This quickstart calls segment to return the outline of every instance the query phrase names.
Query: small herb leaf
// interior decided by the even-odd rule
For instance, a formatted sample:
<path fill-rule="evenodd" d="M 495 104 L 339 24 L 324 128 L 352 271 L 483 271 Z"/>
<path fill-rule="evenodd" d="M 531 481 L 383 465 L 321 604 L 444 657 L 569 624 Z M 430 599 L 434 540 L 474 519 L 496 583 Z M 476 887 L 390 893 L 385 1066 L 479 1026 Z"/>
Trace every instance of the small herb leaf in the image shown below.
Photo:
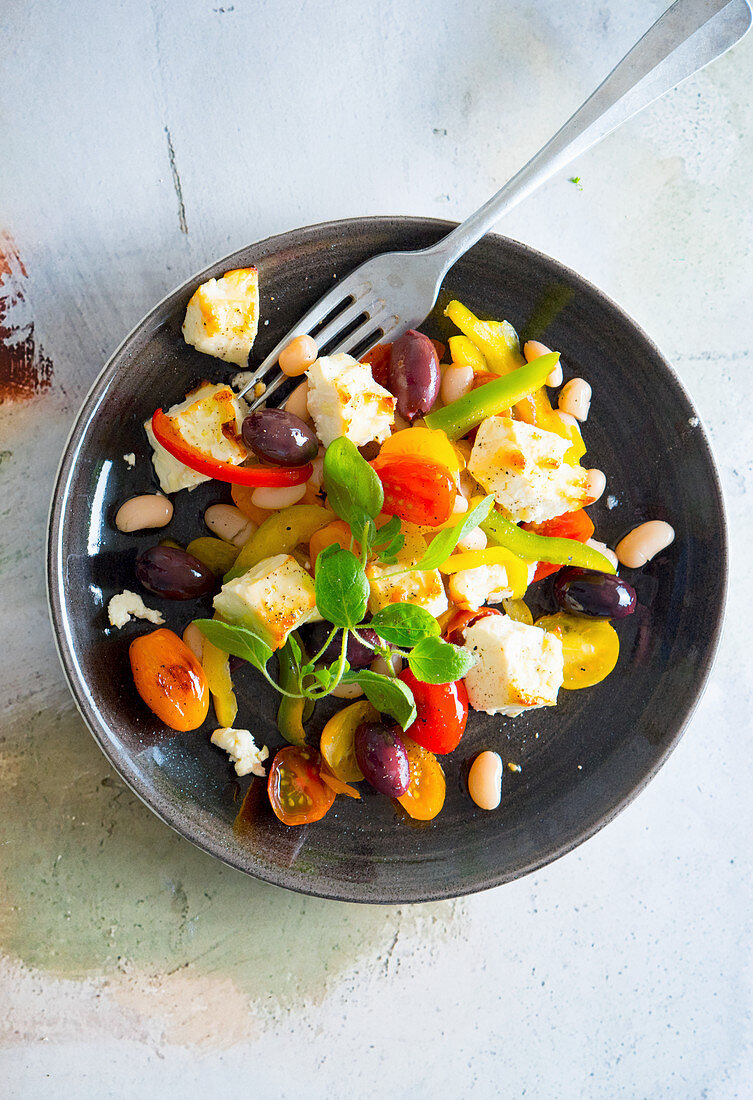
<path fill-rule="evenodd" d="M 384 640 L 398 646 L 409 648 L 426 638 L 440 635 L 440 627 L 435 617 L 422 607 L 407 603 L 405 604 L 390 604 L 376 613 L 368 625 Z"/>
<path fill-rule="evenodd" d="M 391 715 L 400 725 L 404 731 L 415 721 L 417 712 L 413 695 L 409 687 L 400 680 L 366 670 L 351 670 L 342 677 L 343 682 L 356 682 L 361 686 L 367 698 L 378 711 Z"/>
<path fill-rule="evenodd" d="M 369 590 L 369 584 L 362 565 L 351 551 L 333 547 L 328 547 L 319 554 L 316 563 L 315 588 L 317 610 L 323 617 L 337 627 L 352 629 L 360 623 L 366 612 Z"/>
<path fill-rule="evenodd" d="M 197 619 L 195 623 L 212 644 L 223 651 L 246 660 L 260 671 L 264 671 L 273 651 L 269 646 L 250 630 L 237 624 L 228 624 L 212 619 Z"/>
<path fill-rule="evenodd" d="M 418 680 L 432 684 L 440 684 L 453 682 L 463 677 L 476 662 L 476 658 L 466 650 L 446 642 L 436 636 L 425 639 L 418 643 L 408 656 L 409 667 Z"/>
<path fill-rule="evenodd" d="M 466 514 L 462 522 L 453 527 L 442 530 L 432 541 L 422 559 L 411 568 L 417 570 L 432 570 L 437 568 L 449 558 L 460 539 L 477 527 L 487 518 L 494 504 L 494 497 L 489 495 Z"/>
<path fill-rule="evenodd" d="M 332 442 L 325 452 L 323 467 L 323 484 L 329 503 L 336 514 L 346 521 L 354 532 L 361 532 L 367 520 L 375 518 L 381 510 L 384 498 L 382 486 L 377 474 L 361 455 L 355 445 L 345 437 L 340 437 Z"/>

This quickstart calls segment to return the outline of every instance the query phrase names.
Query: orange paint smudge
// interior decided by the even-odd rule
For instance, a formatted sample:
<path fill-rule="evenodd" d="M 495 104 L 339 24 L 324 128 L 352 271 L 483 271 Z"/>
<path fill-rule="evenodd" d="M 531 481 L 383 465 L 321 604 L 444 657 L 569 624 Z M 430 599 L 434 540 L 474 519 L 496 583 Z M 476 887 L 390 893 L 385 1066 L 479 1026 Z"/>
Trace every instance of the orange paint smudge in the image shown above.
<path fill-rule="evenodd" d="M 12 236 L 0 231 L 0 403 L 28 400 L 51 386 L 53 367 L 52 363 L 35 341 L 35 326 L 29 315 L 25 286 L 28 276 Z"/>

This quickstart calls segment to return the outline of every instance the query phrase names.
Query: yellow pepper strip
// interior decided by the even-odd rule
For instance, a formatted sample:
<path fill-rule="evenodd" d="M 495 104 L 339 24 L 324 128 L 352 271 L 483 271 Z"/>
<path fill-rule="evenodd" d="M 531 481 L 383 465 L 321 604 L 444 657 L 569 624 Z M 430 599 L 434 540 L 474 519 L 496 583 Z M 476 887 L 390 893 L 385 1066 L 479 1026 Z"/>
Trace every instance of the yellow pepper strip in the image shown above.
<path fill-rule="evenodd" d="M 521 366 L 526 361 L 520 351 L 518 338 L 513 327 L 508 322 L 482 321 L 458 301 L 451 301 L 444 312 L 476 346 L 486 359 L 489 369 L 497 374 L 507 374 Z M 576 427 L 566 425 L 552 408 L 546 390 L 542 387 L 515 404 L 515 413 L 523 420 L 544 430 L 549 431 L 571 441 L 571 447 L 564 457 L 565 462 L 575 464 L 584 455 L 586 449 L 579 431 Z"/>
<path fill-rule="evenodd" d="M 444 467 L 454 480 L 462 468 L 460 457 L 443 430 L 416 426 L 401 430 L 390 436 L 381 447 L 380 456 L 400 456 L 423 457 Z"/>
<path fill-rule="evenodd" d="M 202 664 L 206 676 L 209 689 L 212 694 L 215 713 L 219 725 L 223 727 L 232 727 L 238 708 L 236 697 L 234 693 L 229 668 L 229 655 L 214 645 L 204 636 L 202 655 Z"/>
<path fill-rule="evenodd" d="M 186 546 L 186 551 L 211 569 L 217 576 L 221 576 L 234 565 L 239 553 L 239 548 L 221 539 L 205 536 L 193 540 Z"/>
<path fill-rule="evenodd" d="M 321 506 L 302 504 L 298 504 L 269 515 L 240 551 L 234 565 L 225 576 L 225 582 L 241 575 L 264 559 L 275 555 L 290 553 L 298 544 L 308 544 L 315 531 L 333 521 L 333 512 Z"/>
<path fill-rule="evenodd" d="M 507 572 L 509 585 L 513 590 L 513 598 L 520 598 L 525 592 L 528 586 L 528 571 L 529 563 L 501 547 L 495 546 L 480 550 L 465 551 L 451 556 L 439 567 L 440 571 L 448 576 L 462 571 L 490 565 L 503 565 Z"/>
<path fill-rule="evenodd" d="M 501 601 L 506 614 L 513 620 L 529 625 L 533 625 L 533 615 L 523 599 L 506 598 Z"/>
<path fill-rule="evenodd" d="M 488 371 L 489 369 L 486 359 L 473 342 L 465 335 L 449 337 L 449 347 L 453 364 L 458 365 L 467 365 L 472 367 L 475 373 Z"/>

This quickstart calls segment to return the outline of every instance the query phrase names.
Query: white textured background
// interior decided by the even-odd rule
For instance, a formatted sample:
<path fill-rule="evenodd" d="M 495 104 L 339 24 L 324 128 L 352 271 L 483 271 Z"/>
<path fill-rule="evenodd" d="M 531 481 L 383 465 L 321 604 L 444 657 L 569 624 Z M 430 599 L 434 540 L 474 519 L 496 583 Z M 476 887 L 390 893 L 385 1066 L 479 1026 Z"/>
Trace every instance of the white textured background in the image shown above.
<path fill-rule="evenodd" d="M 730 605 L 722 648 L 704 700 L 677 751 L 645 793 L 607 829 L 563 860 L 528 879 L 461 902 L 387 909 L 318 902 L 249 882 L 172 837 L 114 778 L 72 710 L 48 633 L 42 583 L 43 527 L 53 472 L 74 412 L 106 357 L 149 306 L 194 270 L 252 240 L 302 224 L 354 215 L 400 213 L 460 218 L 482 201 L 535 151 L 664 8 L 663 0 L 466 0 L 349 0 L 120 0 L 6 0 L 0 11 L 0 230 L 13 237 L 28 274 L 14 323 L 34 321 L 36 339 L 54 364 L 53 386 L 30 402 L 0 404 L 0 607 L 5 707 L 0 745 L 3 890 L 0 894 L 2 1093 L 13 1097 L 432 1097 L 748 1097 L 753 1095 L 751 960 L 751 482 L 750 372 L 753 337 L 751 38 L 604 142 L 507 218 L 501 230 L 561 259 L 603 288 L 644 327 L 675 364 L 712 434 L 728 500 L 732 548 Z"/>

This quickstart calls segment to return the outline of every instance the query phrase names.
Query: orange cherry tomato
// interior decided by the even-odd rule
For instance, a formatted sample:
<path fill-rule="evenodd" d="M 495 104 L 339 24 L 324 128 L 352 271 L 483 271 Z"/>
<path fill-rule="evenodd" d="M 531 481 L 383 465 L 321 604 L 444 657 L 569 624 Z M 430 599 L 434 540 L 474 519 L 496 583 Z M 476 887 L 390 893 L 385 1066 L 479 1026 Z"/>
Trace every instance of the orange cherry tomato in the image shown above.
<path fill-rule="evenodd" d="M 327 547 L 336 543 L 343 549 L 350 549 L 352 538 L 350 527 L 345 521 L 337 519 L 313 532 L 309 544 L 309 559 L 313 568 L 320 553 Z M 354 552 L 359 555 L 360 551 L 354 543 Z"/>
<path fill-rule="evenodd" d="M 209 692 L 206 677 L 201 664 L 180 637 L 168 629 L 161 628 L 138 637 L 130 645 L 129 656 L 136 689 L 147 706 L 170 728 L 182 732 L 198 728 L 206 720 L 209 704 Z"/>
<path fill-rule="evenodd" d="M 465 731 L 468 714 L 468 694 L 463 680 L 442 684 L 429 684 L 418 680 L 410 669 L 406 668 L 398 676 L 410 689 L 413 694 L 417 710 L 417 717 L 406 731 L 407 736 L 421 746 L 433 753 L 446 754 L 453 751 L 459 743 Z"/>
<path fill-rule="evenodd" d="M 540 523 L 524 523 L 520 525 L 525 529 L 544 536 L 574 539 L 583 543 L 587 542 L 594 534 L 594 525 L 587 513 L 582 508 Z M 533 580 L 534 582 L 559 571 L 563 565 L 554 563 L 539 562 Z"/>
<path fill-rule="evenodd" d="M 288 745 L 277 752 L 270 770 L 267 787 L 269 799 L 274 813 L 282 823 L 289 826 L 306 824 L 320 820 L 329 810 L 335 800 L 335 791 L 321 779 L 322 757 L 317 750 L 308 746 Z"/>
<path fill-rule="evenodd" d="M 443 769 L 433 753 L 404 735 L 402 738 L 409 761 L 410 779 L 407 791 L 396 800 L 413 819 L 425 821 L 433 819 L 441 810 L 444 804 L 446 792 L 446 784 Z"/>
<path fill-rule="evenodd" d="M 383 512 L 416 524 L 435 527 L 447 521 L 452 513 L 456 495 L 455 483 L 446 469 L 437 463 L 416 457 L 380 457 L 371 464 L 379 476 L 384 492 Z"/>

